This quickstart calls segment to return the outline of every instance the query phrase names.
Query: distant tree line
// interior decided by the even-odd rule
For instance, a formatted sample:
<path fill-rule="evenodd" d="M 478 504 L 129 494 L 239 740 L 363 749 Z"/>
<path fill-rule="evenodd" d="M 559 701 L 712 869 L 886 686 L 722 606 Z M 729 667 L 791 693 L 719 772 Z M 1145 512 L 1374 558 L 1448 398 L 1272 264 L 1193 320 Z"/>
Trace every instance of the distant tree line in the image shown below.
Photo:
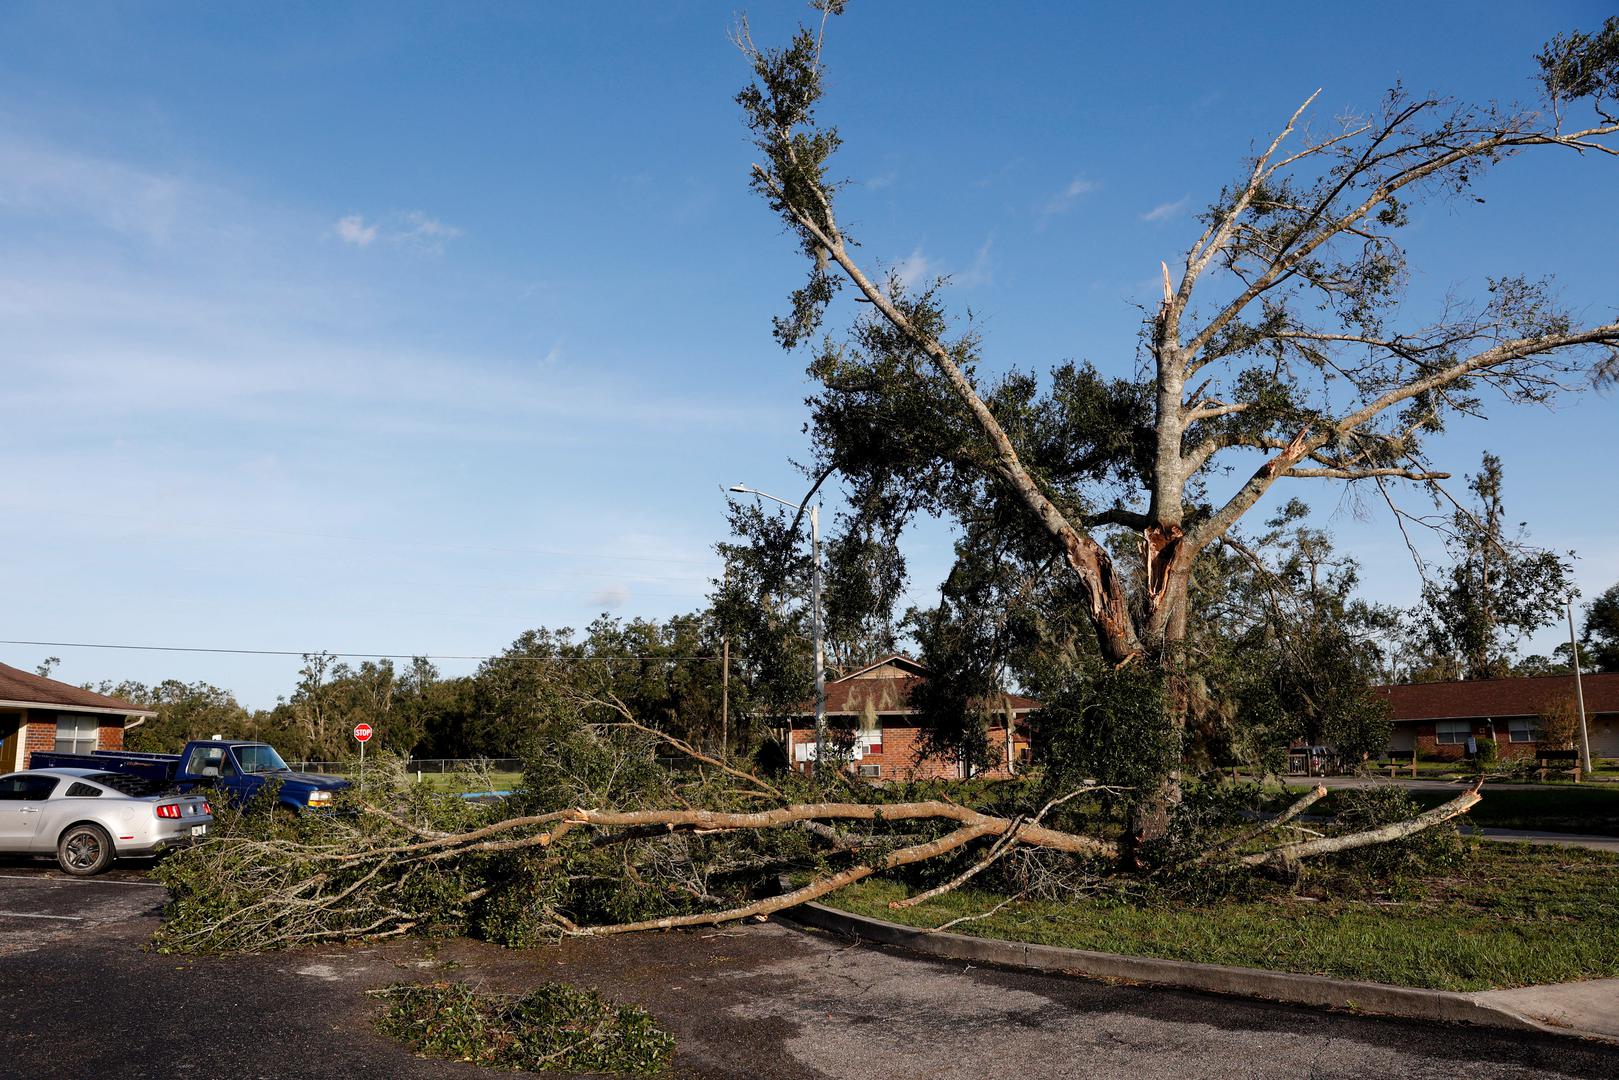
<path fill-rule="evenodd" d="M 159 714 L 128 732 L 130 748 L 166 752 L 191 739 L 220 735 L 271 741 L 288 760 L 341 760 L 355 755 L 352 727 L 364 721 L 376 731 L 371 747 L 417 757 L 520 757 L 549 696 L 561 685 L 619 698 L 639 716 L 673 734 L 711 746 L 718 738 L 721 688 L 720 651 L 710 618 L 696 614 L 659 622 L 601 617 L 579 635 L 568 629 L 526 631 L 499 655 L 484 661 L 473 675 L 446 677 L 422 656 L 400 665 L 386 659 L 352 664 L 326 653 L 306 654 L 294 688 L 269 709 L 247 709 L 229 691 L 206 682 L 104 683 L 92 688 L 152 708 Z M 733 677 L 732 706 L 745 711 L 750 701 L 745 680 Z M 750 748 L 745 737 L 753 728 L 744 715 L 738 722 L 739 747 Z"/>

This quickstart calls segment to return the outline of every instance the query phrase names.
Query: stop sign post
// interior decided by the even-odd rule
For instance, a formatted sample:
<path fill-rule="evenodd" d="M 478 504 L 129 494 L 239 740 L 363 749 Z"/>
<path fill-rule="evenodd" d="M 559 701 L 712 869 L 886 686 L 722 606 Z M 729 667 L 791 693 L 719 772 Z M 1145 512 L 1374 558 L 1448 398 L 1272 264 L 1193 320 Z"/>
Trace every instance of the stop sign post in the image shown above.
<path fill-rule="evenodd" d="M 363 789 L 365 745 L 372 738 L 373 728 L 368 723 L 360 723 L 353 728 L 353 736 L 360 745 L 359 772 L 360 785 Z"/>

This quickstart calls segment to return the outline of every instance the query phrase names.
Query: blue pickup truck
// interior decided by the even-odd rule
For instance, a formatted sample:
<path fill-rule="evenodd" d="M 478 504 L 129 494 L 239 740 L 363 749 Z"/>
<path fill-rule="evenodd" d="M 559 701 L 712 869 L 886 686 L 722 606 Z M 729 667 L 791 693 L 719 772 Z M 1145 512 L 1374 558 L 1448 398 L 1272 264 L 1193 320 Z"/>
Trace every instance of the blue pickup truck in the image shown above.
<path fill-rule="evenodd" d="M 293 772 L 273 747 L 261 742 L 221 740 L 199 740 L 188 743 L 181 754 L 98 751 L 88 754 L 34 752 L 30 761 L 30 768 L 90 768 L 139 776 L 171 785 L 183 792 L 201 788 L 220 793 L 237 805 L 246 804 L 270 781 L 279 781 L 278 804 L 297 810 L 330 806 L 337 792 L 351 786 L 348 780 L 327 775 Z"/>

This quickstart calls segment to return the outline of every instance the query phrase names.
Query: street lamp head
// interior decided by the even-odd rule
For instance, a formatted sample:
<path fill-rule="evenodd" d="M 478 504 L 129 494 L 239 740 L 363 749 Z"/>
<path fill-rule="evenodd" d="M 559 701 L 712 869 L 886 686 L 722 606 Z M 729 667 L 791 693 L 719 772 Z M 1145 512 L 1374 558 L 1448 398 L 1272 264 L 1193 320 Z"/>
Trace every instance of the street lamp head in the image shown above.
<path fill-rule="evenodd" d="M 751 490 L 742 484 L 734 484 L 730 486 L 729 490 L 733 492 L 746 493 Z"/>

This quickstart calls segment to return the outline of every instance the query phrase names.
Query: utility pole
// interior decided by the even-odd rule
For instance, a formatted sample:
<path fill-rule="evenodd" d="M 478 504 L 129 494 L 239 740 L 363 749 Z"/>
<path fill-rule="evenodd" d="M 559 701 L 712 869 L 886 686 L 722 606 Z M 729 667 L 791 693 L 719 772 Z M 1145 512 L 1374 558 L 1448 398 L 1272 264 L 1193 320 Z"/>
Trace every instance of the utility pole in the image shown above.
<path fill-rule="evenodd" d="M 729 667 L 729 642 L 728 637 L 722 637 L 722 699 L 721 722 L 722 729 L 721 746 L 721 759 L 728 757 L 728 689 Z"/>
<path fill-rule="evenodd" d="M 815 728 L 816 732 L 815 749 L 816 769 L 820 768 L 824 760 L 827 733 L 826 722 L 824 635 L 822 608 L 822 578 L 819 533 L 819 504 L 809 505 L 819 486 L 818 482 L 801 503 L 795 503 L 740 484 L 731 485 L 729 491 L 756 495 L 795 509 L 801 518 L 807 506 L 811 525 L 813 573 L 812 578 L 812 618 L 815 660 Z M 796 518 L 793 524 L 796 530 Z"/>
<path fill-rule="evenodd" d="M 824 643 L 822 613 L 822 576 L 819 533 L 819 503 L 809 509 L 812 537 L 813 583 L 813 627 L 815 662 L 815 695 L 816 769 L 818 773 L 825 759 L 826 739 L 826 705 Z"/>
<path fill-rule="evenodd" d="M 1567 611 L 1574 676 L 1581 745 L 1581 766 L 1584 775 L 1588 778 L 1592 776 L 1592 766 L 1585 709 L 1577 639 L 1576 638 L 1572 610 L 1573 596 L 1567 599 Z"/>

